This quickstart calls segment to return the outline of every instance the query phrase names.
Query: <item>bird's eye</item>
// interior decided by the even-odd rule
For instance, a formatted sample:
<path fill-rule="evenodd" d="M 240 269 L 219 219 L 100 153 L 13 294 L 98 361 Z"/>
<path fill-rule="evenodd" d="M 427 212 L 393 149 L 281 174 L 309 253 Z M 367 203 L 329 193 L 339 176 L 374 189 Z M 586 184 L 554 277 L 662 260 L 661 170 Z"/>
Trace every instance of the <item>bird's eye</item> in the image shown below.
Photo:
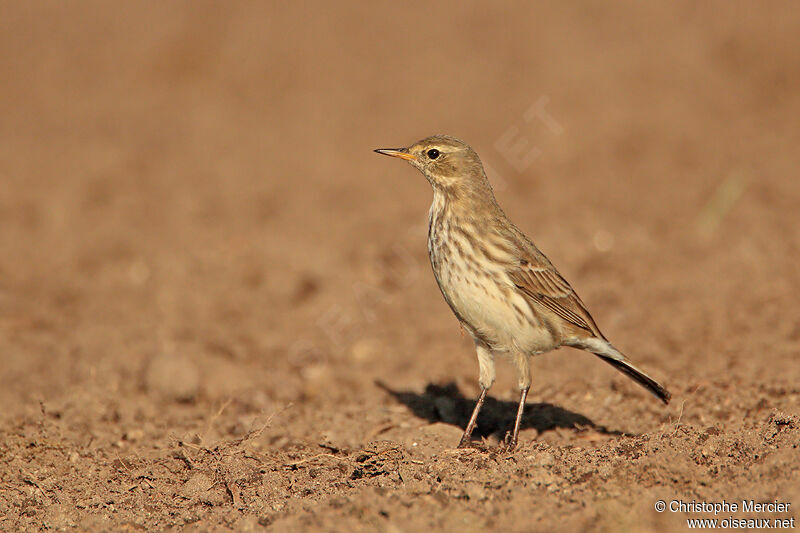
<path fill-rule="evenodd" d="M 427 151 L 427 155 L 431 160 L 435 159 L 439 157 L 440 153 L 437 149 L 431 149 Z"/>

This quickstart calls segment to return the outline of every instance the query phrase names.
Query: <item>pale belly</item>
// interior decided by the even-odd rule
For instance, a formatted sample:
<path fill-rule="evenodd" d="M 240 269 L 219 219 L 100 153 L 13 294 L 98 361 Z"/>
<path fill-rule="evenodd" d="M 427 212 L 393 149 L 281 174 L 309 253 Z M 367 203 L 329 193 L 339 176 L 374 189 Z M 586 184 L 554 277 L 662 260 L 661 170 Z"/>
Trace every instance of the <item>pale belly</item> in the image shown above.
<path fill-rule="evenodd" d="M 530 354 L 541 353 L 557 348 L 560 343 L 553 331 L 549 328 L 533 313 L 524 297 L 515 289 L 502 270 L 490 271 L 485 267 L 476 272 L 474 268 L 469 271 L 457 257 L 453 260 L 439 263 L 437 277 L 440 288 L 447 302 L 472 336 L 489 344 L 492 349 L 499 351 L 519 351 Z M 437 267 L 434 263 L 434 271 L 437 272 Z"/>

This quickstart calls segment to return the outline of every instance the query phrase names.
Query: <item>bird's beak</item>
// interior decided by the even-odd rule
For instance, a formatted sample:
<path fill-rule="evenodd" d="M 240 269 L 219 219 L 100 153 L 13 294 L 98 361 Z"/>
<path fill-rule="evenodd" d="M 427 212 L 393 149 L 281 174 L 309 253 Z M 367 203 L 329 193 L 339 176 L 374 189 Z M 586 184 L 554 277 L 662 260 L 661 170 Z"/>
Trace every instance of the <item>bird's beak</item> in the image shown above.
<path fill-rule="evenodd" d="M 406 160 L 412 160 L 416 158 L 413 155 L 409 153 L 407 148 L 401 148 L 397 149 L 377 149 L 373 151 L 380 154 L 389 156 L 396 157 Z"/>

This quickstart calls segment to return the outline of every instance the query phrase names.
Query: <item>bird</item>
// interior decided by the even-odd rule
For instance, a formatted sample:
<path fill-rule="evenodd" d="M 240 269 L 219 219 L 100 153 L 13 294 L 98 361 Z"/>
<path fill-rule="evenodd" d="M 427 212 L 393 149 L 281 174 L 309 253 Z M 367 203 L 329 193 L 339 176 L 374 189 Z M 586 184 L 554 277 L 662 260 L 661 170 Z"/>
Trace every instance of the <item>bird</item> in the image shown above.
<path fill-rule="evenodd" d="M 531 384 L 530 357 L 566 346 L 590 352 L 637 382 L 666 405 L 672 396 L 665 387 L 636 366 L 603 335 L 578 294 L 534 243 L 509 220 L 497 201 L 478 154 L 465 142 L 447 135 L 433 135 L 404 148 L 375 149 L 377 153 L 405 160 L 421 172 L 433 188 L 433 200 L 429 211 L 427 245 L 433 273 L 445 301 L 474 342 L 478 361 L 480 394 L 457 448 L 473 447 L 471 436 L 488 392 L 496 380 L 495 356 L 508 356 L 516 369 L 520 397 L 513 429 L 506 434 L 502 445 L 511 450 L 517 446 L 522 416 Z"/>

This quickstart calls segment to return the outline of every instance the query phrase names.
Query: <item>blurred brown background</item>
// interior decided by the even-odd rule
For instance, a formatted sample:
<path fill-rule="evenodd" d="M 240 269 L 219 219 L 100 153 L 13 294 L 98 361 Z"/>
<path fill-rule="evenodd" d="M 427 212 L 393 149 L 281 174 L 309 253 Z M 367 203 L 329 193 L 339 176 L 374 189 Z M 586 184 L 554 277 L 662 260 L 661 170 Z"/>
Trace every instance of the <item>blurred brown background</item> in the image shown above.
<path fill-rule="evenodd" d="M 800 187 L 797 183 L 800 135 L 800 8 L 792 3 L 630 2 L 610 3 L 310 3 L 301 5 L 237 2 L 4 2 L 0 8 L 0 425 L 0 528 L 229 528 L 322 529 L 495 528 L 682 530 L 685 516 L 651 510 L 657 498 L 777 498 L 790 501 L 799 433 Z M 676 399 L 667 411 L 592 357 L 567 350 L 537 359 L 523 449 L 512 456 L 451 453 L 477 392 L 477 364 L 430 275 L 424 242 L 430 187 L 416 170 L 371 153 L 372 148 L 403 146 L 435 132 L 460 136 L 481 154 L 504 209 L 570 279 L 611 339 L 672 389 Z M 480 433 L 493 446 L 513 413 L 514 382 L 504 366 Z"/>

